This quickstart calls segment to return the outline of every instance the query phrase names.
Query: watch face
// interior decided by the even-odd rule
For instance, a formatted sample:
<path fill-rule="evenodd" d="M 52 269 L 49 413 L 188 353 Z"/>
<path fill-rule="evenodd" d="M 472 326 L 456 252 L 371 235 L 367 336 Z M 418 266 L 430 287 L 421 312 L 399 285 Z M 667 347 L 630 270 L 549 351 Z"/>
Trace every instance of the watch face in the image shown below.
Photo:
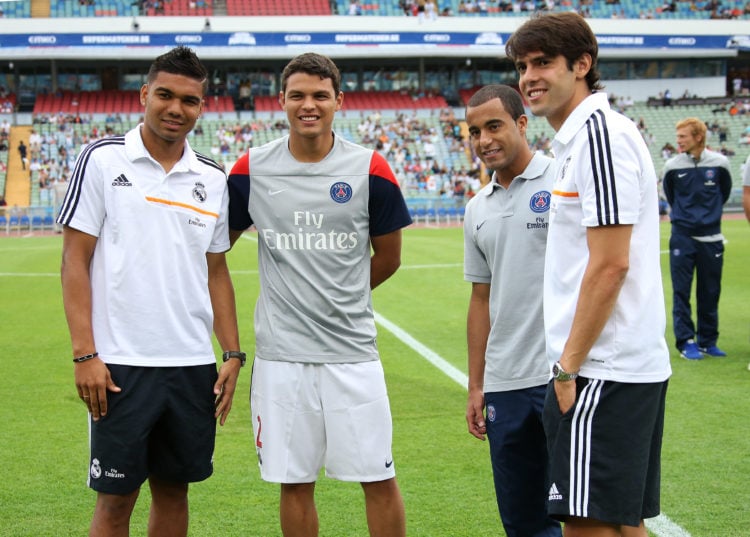
<path fill-rule="evenodd" d="M 557 376 L 561 371 L 561 369 L 557 363 L 555 363 L 554 365 L 553 363 L 552 371 L 553 375 Z"/>

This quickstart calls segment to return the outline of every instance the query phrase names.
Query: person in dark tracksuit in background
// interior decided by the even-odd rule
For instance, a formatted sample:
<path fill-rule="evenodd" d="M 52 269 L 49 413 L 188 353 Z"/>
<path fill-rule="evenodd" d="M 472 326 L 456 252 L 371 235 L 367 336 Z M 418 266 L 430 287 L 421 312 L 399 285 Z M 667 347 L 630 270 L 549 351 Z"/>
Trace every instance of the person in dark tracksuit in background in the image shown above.
<path fill-rule="evenodd" d="M 718 305 L 720 293 L 725 239 L 721 233 L 721 220 L 723 208 L 731 193 L 732 182 L 729 160 L 720 153 L 706 149 L 706 124 L 698 118 L 687 118 L 676 123 L 676 136 L 679 153 L 664 164 L 663 188 L 671 209 L 670 266 L 673 290 L 673 323 L 677 349 L 685 359 L 699 360 L 705 355 L 720 357 L 727 355 L 717 346 L 718 334 Z M 692 282 L 696 274 L 697 326 L 692 322 L 690 301 Z"/>

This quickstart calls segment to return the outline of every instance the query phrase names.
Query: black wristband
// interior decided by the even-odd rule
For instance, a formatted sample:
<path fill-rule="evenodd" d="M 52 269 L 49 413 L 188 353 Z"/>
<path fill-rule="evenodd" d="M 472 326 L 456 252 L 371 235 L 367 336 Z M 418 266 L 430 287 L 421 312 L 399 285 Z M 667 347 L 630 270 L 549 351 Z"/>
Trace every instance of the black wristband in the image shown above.
<path fill-rule="evenodd" d="M 94 353 L 82 356 L 75 358 L 73 358 L 73 362 L 78 363 L 84 362 L 92 359 L 98 357 L 98 352 L 94 352 Z"/>
<path fill-rule="evenodd" d="M 246 353 L 238 351 L 225 351 L 222 356 L 223 362 L 225 362 L 232 358 L 239 359 L 242 367 L 246 362 Z"/>

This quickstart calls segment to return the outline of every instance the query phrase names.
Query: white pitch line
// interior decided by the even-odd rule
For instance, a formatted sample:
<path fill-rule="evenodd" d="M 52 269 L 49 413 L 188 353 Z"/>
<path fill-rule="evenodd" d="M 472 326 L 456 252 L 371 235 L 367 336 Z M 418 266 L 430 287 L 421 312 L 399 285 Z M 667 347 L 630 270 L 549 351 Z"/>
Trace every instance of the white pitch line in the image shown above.
<path fill-rule="evenodd" d="M 381 325 L 421 356 L 463 387 L 468 390 L 468 376 L 465 374 L 436 353 L 418 341 L 405 331 L 376 312 L 375 317 L 376 322 Z"/>
<path fill-rule="evenodd" d="M 691 537 L 690 533 L 667 517 L 663 512 L 659 515 L 651 519 L 647 519 L 645 523 L 649 531 L 660 537 Z"/>
<path fill-rule="evenodd" d="M 412 349 L 442 372 L 466 389 L 468 385 L 468 379 L 467 375 L 413 337 L 404 330 L 375 311 L 375 321 L 390 332 L 406 345 Z M 656 517 L 645 521 L 648 530 L 658 537 L 691 537 L 690 533 L 675 523 L 663 513 Z"/>
<path fill-rule="evenodd" d="M 4 272 L 0 272 L 0 277 L 54 277 L 59 278 L 61 273 L 30 273 Z"/>

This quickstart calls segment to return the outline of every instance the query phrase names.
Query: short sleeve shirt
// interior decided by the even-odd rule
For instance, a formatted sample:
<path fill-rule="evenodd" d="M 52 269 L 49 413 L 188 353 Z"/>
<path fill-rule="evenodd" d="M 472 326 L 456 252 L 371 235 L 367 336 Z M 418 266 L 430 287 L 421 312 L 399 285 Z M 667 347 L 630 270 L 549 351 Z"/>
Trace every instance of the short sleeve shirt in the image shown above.
<path fill-rule="evenodd" d="M 581 374 L 586 377 L 621 382 L 661 382 L 671 375 L 668 349 L 665 338 L 666 317 L 661 276 L 657 178 L 649 152 L 635 124 L 624 116 L 610 109 L 606 94 L 596 93 L 583 100 L 567 119 L 553 140 L 556 166 L 545 266 L 545 286 L 544 309 L 548 359 L 552 363 L 560 358 L 571 329 L 584 273 L 588 262 L 587 229 L 595 226 L 632 225 L 629 268 L 612 313 L 581 368 Z"/>
<path fill-rule="evenodd" d="M 522 389 L 546 384 L 550 374 L 545 351 L 543 315 L 543 283 L 544 263 L 554 168 L 551 159 L 536 153 L 522 174 L 514 179 L 507 190 L 497 183 L 496 176 L 467 203 L 464 224 L 464 279 L 469 282 L 490 284 L 490 330 L 485 357 L 484 389 L 486 393 Z"/>
<path fill-rule="evenodd" d="M 411 220 L 397 180 L 385 159 L 378 153 L 335 136 L 332 150 L 321 162 L 311 163 L 297 161 L 288 149 L 288 135 L 262 146 L 250 149 L 234 166 L 230 174 L 230 228 L 243 230 L 254 224 L 258 233 L 260 292 L 255 311 L 256 355 L 261 359 L 311 363 L 342 363 L 375 360 L 379 358 L 370 288 L 370 237 L 387 234 L 409 225 Z"/>
<path fill-rule="evenodd" d="M 183 157 L 168 173 L 149 155 L 141 139 L 139 126 L 122 136 L 104 138 L 86 146 L 78 157 L 57 222 L 98 238 L 91 268 L 93 331 L 99 356 L 107 363 L 141 366 L 182 366 L 216 363 L 212 346 L 213 314 L 208 289 L 207 253 L 220 253 L 229 249 L 227 218 L 228 197 L 226 175 L 214 161 L 193 152 L 186 141 Z"/>

